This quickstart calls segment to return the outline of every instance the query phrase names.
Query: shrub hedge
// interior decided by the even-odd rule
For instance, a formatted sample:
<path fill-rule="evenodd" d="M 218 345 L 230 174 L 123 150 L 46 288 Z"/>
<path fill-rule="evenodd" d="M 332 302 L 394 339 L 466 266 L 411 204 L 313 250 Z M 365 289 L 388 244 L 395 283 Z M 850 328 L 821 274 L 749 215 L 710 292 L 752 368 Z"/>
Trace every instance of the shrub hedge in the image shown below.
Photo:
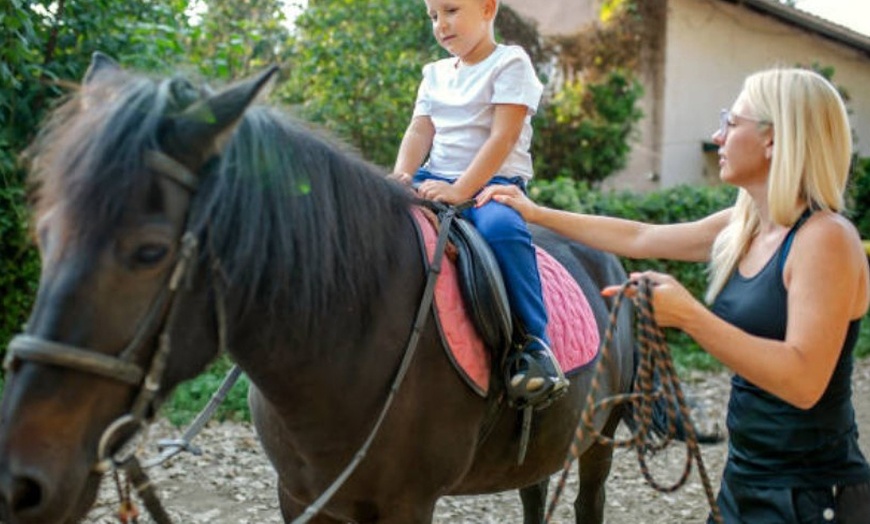
<path fill-rule="evenodd" d="M 619 217 L 651 223 L 671 223 L 692 221 L 729 206 L 734 200 L 737 191 L 729 186 L 681 186 L 644 194 L 633 193 L 628 191 L 606 192 L 591 190 L 588 184 L 565 178 L 560 178 L 552 181 L 538 180 L 532 183 L 529 190 L 530 196 L 537 202 L 548 206 L 571 211 Z M 705 264 L 653 259 L 641 260 L 622 258 L 627 272 L 649 270 L 670 273 L 680 280 L 695 297 L 702 297 L 706 288 L 707 277 Z M 713 370 L 721 367 L 715 360 L 704 352 L 687 336 L 675 330 L 667 330 L 667 338 L 678 368 L 687 368 Z"/>
<path fill-rule="evenodd" d="M 24 203 L 24 190 L 17 185 L 3 184 L 0 188 L 0 359 L 3 355 L 7 344 L 11 337 L 20 331 L 30 311 L 36 292 L 39 274 L 39 262 L 37 253 L 28 235 L 26 223 L 27 212 Z"/>
<path fill-rule="evenodd" d="M 638 194 L 626 191 L 602 192 L 591 189 L 588 184 L 567 178 L 558 178 L 554 180 L 534 180 L 529 189 L 530 196 L 539 203 L 551 207 L 577 212 L 613 216 L 653 223 L 672 223 L 696 220 L 732 204 L 737 191 L 731 186 L 681 186 L 644 194 Z M 848 189 L 848 205 L 846 214 L 856 225 L 863 238 L 870 241 L 870 157 L 855 161 Z M 637 260 L 622 258 L 627 272 L 651 269 L 672 274 L 696 297 L 703 297 L 707 283 L 706 265 L 702 264 L 664 260 Z M 684 334 L 669 329 L 668 338 L 679 368 L 716 369 L 722 367 Z M 857 356 L 870 356 L 870 313 L 863 322 L 856 352 Z"/>
<path fill-rule="evenodd" d="M 863 239 L 870 241 L 870 157 L 859 158 L 854 161 L 848 188 L 847 209 L 847 214 L 856 226 Z"/>

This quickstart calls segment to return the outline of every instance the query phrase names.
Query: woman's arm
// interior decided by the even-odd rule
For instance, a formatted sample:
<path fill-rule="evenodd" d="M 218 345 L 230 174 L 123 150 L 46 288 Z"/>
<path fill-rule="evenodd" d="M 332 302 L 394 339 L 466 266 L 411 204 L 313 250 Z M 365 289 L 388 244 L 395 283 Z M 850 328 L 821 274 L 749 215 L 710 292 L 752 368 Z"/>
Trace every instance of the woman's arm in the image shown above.
<path fill-rule="evenodd" d="M 753 336 L 722 320 L 693 298 L 672 277 L 650 272 L 644 274 L 654 281 L 653 305 L 659 325 L 681 328 L 709 353 L 731 369 L 764 390 L 799 408 L 808 409 L 816 404 L 826 389 L 844 342 L 849 322 L 865 314 L 870 300 L 868 268 L 857 233 L 847 221 L 834 213 L 820 212 L 806 223 L 797 234 L 784 270 L 784 279 L 788 292 L 788 320 L 785 340 L 781 341 Z"/>
<path fill-rule="evenodd" d="M 689 261 L 708 261 L 715 238 L 727 224 L 730 218 L 730 209 L 722 210 L 698 221 L 676 224 L 656 225 L 613 217 L 581 214 L 547 208 L 536 204 L 517 188 L 509 186 L 490 186 L 484 190 L 478 198 L 478 206 L 492 199 L 514 208 L 528 221 L 548 228 L 562 235 L 595 248 L 631 258 L 660 258 Z"/>

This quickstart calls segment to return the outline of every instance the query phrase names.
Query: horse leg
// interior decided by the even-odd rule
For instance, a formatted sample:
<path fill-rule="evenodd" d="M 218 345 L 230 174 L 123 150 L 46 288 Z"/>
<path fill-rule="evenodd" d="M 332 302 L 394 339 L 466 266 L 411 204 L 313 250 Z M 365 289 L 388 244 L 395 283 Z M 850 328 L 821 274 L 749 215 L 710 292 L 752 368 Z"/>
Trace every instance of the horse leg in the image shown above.
<path fill-rule="evenodd" d="M 278 497 L 279 495 L 279 503 L 282 517 L 285 523 L 290 523 L 304 512 L 306 506 L 300 504 L 291 498 L 286 490 L 281 486 L 279 481 Z M 341 524 L 343 522 L 321 514 L 318 514 L 308 521 L 317 524 Z"/>
<path fill-rule="evenodd" d="M 524 520 L 524 524 L 542 524 L 544 520 L 549 479 L 545 479 L 536 484 L 524 487 L 519 490 L 520 497 L 523 505 Z"/>
<path fill-rule="evenodd" d="M 374 505 L 361 506 L 357 508 L 362 516 L 358 516 L 354 521 L 360 524 L 432 524 L 435 508 L 435 502 L 424 503 L 418 500 L 414 503 L 392 505 L 387 512 L 382 512 Z M 288 491 L 279 486 L 278 492 L 280 509 L 284 522 L 289 524 L 295 519 L 302 515 L 307 507 L 297 502 L 289 495 Z M 319 513 L 307 522 L 318 524 L 344 524 L 347 520 L 340 520 Z"/>
<path fill-rule="evenodd" d="M 578 493 L 574 503 L 576 524 L 601 524 L 604 518 L 605 494 L 605 483 L 610 472 L 612 464 L 613 447 L 595 442 L 580 456 L 578 461 L 579 477 Z M 621 414 L 614 410 L 610 415 L 601 432 L 603 436 L 612 438 L 621 418 Z"/>

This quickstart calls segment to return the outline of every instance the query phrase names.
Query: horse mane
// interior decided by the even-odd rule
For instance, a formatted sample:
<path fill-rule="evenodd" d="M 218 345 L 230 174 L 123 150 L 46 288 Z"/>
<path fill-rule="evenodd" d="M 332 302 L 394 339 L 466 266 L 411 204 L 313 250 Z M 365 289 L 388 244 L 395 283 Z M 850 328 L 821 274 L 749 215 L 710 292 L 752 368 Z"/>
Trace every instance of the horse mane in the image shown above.
<path fill-rule="evenodd" d="M 384 177 L 384 170 L 362 160 L 358 155 L 298 121 L 279 108 L 262 104 L 248 107 L 221 155 L 205 166 L 201 175 L 201 185 L 193 199 L 189 226 L 206 242 L 201 255 L 216 257 L 232 297 L 231 314 L 239 322 L 248 314 L 270 314 L 280 326 L 288 318 L 308 329 L 327 320 L 337 307 L 354 308 L 356 328 L 363 329 L 367 321 L 365 315 L 377 300 L 392 264 L 411 197 L 408 191 Z M 25 157 L 30 163 L 35 219 L 59 204 L 75 237 L 98 245 L 124 233 L 118 229 L 130 205 L 156 188 L 153 172 L 145 167 L 144 153 L 160 148 L 161 121 L 171 112 L 183 110 L 184 102 L 174 99 L 172 83 L 182 80 L 164 80 L 118 71 L 82 88 L 54 111 Z"/>
<path fill-rule="evenodd" d="M 160 84 L 148 78 L 119 71 L 97 83 L 77 89 L 52 111 L 34 141 L 21 157 L 29 168 L 28 186 L 35 222 L 49 210 L 57 210 L 65 216 L 65 237 L 98 246 L 109 239 L 125 214 L 126 207 L 133 197 L 149 190 L 154 182 L 144 163 L 143 152 L 159 148 L 157 130 L 162 117 L 170 110 L 171 102 L 166 89 L 160 89 Z"/>
<path fill-rule="evenodd" d="M 293 118 L 277 107 L 256 104 L 247 110 L 204 188 L 193 228 L 208 231 L 209 247 L 221 262 L 231 287 L 249 290 L 243 301 L 246 307 L 269 305 L 270 314 L 293 315 L 294 321 L 310 328 L 331 318 L 337 307 L 354 308 L 360 330 L 368 324 L 367 315 L 380 297 L 381 285 L 395 265 L 396 246 L 404 241 L 399 233 L 411 201 L 409 192 L 385 178 L 384 171 L 368 163 L 349 150 Z"/>

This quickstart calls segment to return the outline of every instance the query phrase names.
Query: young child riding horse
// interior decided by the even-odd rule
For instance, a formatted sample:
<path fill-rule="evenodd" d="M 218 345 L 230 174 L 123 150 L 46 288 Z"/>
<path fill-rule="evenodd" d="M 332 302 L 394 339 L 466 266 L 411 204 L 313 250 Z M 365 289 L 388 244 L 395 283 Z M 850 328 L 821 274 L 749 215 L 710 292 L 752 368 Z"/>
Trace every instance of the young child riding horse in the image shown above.
<path fill-rule="evenodd" d="M 532 135 L 531 116 L 535 112 L 543 90 L 528 56 L 521 47 L 496 44 L 492 25 L 498 9 L 498 0 L 425 0 L 437 42 L 454 56 L 425 65 L 412 118 L 398 153 L 393 176 L 405 183 L 413 183 L 422 198 L 454 204 L 473 198 L 485 185 L 513 184 L 523 189 L 534 174 L 529 149 Z M 472 222 L 491 247 L 503 275 L 510 305 L 525 331 L 521 352 L 508 361 L 508 396 L 518 406 L 541 406 L 564 393 L 568 383 L 551 351 L 546 329 L 548 319 L 530 233 L 520 215 L 508 207 L 494 201 L 468 210 L 462 214 Z"/>

